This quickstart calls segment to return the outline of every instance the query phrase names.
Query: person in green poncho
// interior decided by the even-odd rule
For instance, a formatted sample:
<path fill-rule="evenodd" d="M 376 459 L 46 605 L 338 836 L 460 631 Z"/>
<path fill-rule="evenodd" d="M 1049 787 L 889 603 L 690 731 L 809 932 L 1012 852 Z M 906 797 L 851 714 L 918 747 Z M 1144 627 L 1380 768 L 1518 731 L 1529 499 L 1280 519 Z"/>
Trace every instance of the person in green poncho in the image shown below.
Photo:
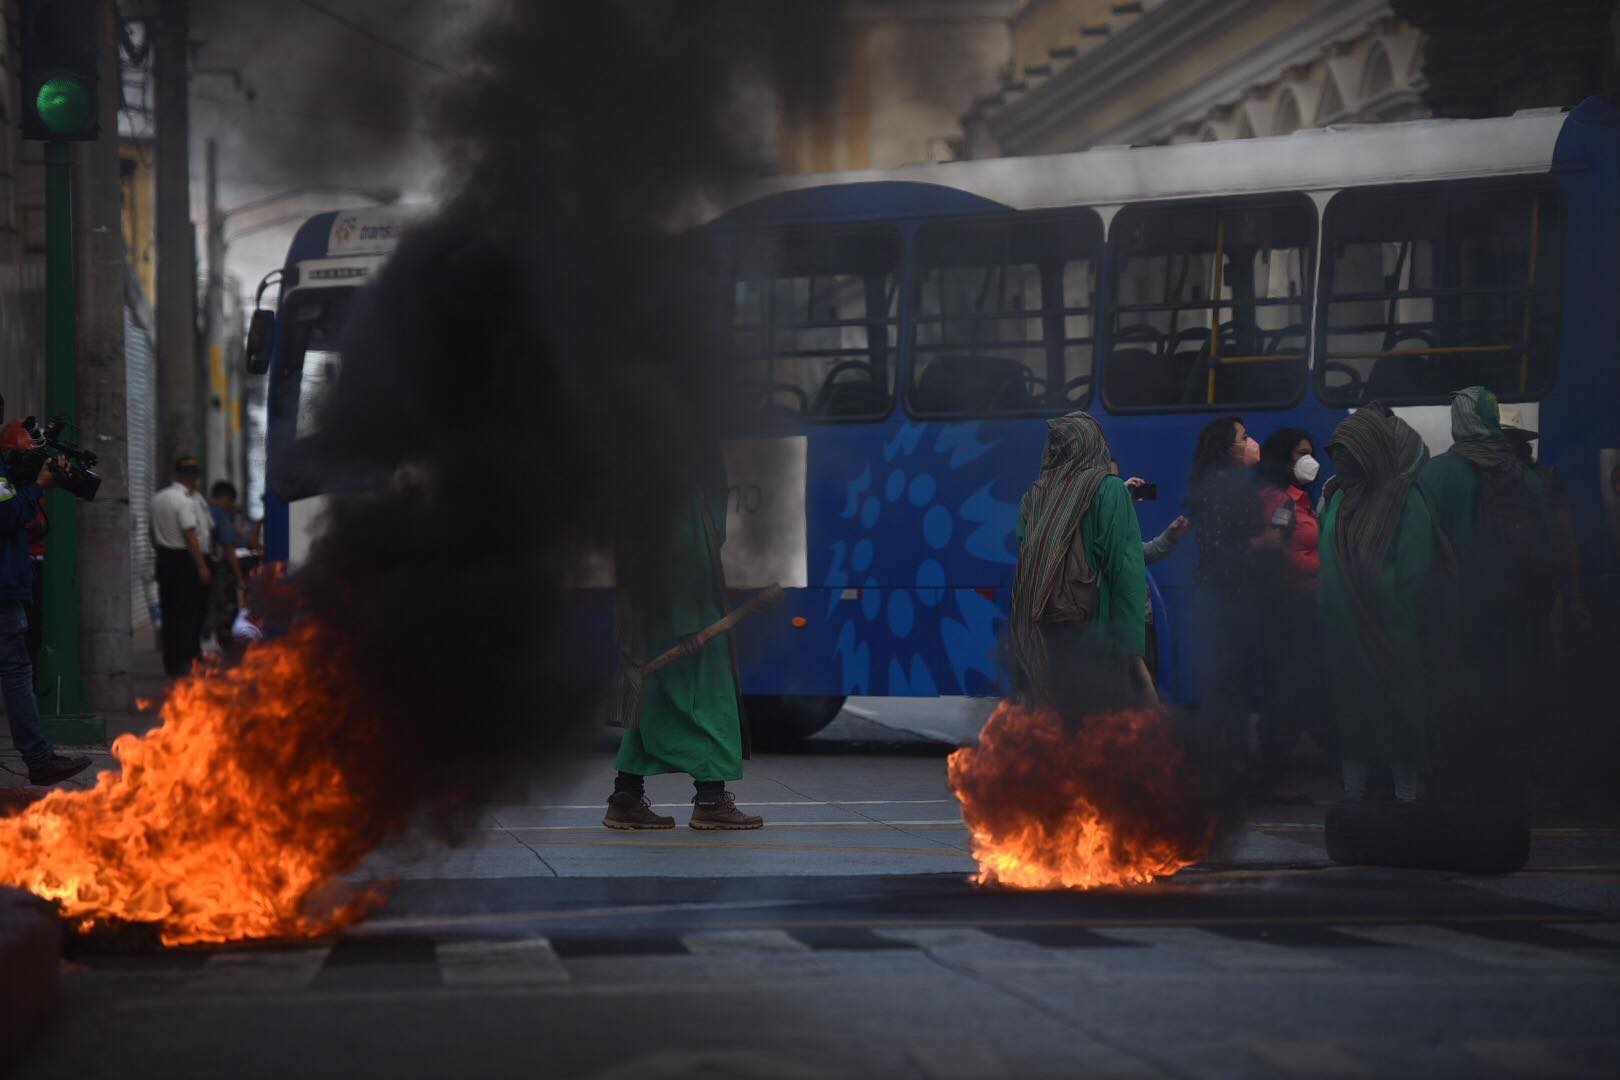
<path fill-rule="evenodd" d="M 1446 636 L 1453 646 L 1443 675 L 1447 690 L 1441 783 L 1449 800 L 1520 803 L 1526 795 L 1529 719 L 1540 713 L 1548 666 L 1552 612 L 1559 586 L 1559 566 L 1550 507 L 1541 477 L 1524 463 L 1501 428 L 1498 400 L 1488 388 L 1477 386 L 1454 392 L 1451 410 L 1452 447 L 1425 466 L 1420 482 L 1457 554 L 1457 588 L 1445 607 L 1453 623 Z"/>
<path fill-rule="evenodd" d="M 1436 565 L 1445 561 L 1444 540 L 1437 532 L 1433 514 L 1416 482 L 1429 456 L 1421 435 L 1376 402 L 1356 412 L 1337 427 L 1326 447 L 1336 473 L 1326 492 L 1319 547 L 1318 608 L 1332 706 L 1337 713 L 1345 796 L 1352 801 L 1365 798 L 1370 763 L 1389 764 L 1398 801 L 1415 801 L 1419 775 L 1433 765 L 1432 697 L 1423 609 Z"/>
<path fill-rule="evenodd" d="M 620 558 L 615 639 L 622 657 L 614 704 L 618 720 L 625 729 L 616 761 L 618 772 L 603 823 L 613 829 L 669 829 L 675 819 L 655 813 L 644 793 L 645 776 L 681 772 L 693 777 L 695 789 L 690 827 L 702 830 L 741 830 L 762 828 L 763 818 L 739 810 L 725 783 L 740 778 L 748 744 L 739 695 L 736 663 L 730 633 L 721 635 L 694 653 L 644 678 L 639 671 L 646 661 L 719 620 L 724 615 L 726 590 L 720 556 L 725 531 L 727 487 L 723 464 L 716 454 L 708 476 L 676 511 L 669 543 L 651 563 L 628 557 Z"/>
<path fill-rule="evenodd" d="M 1038 475 L 1021 503 L 1017 534 L 1019 547 L 1008 636 L 1015 695 L 1026 702 L 1056 706 L 1064 712 L 1095 713 L 1155 699 L 1144 659 L 1145 570 L 1140 529 L 1125 483 L 1110 471 L 1110 454 L 1100 427 L 1092 416 L 1079 411 L 1048 421 L 1048 434 Z"/>

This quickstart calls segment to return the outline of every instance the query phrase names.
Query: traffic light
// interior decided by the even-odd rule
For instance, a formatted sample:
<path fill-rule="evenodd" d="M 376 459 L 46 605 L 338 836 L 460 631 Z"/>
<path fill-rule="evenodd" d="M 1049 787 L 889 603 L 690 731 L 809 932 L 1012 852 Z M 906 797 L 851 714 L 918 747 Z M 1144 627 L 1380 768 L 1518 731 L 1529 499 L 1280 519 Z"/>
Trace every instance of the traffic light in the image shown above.
<path fill-rule="evenodd" d="M 44 141 L 93 140 L 99 137 L 99 110 L 97 106 L 98 62 L 102 8 L 101 0 L 20 0 L 20 36 L 22 107 L 21 129 L 23 138 Z"/>

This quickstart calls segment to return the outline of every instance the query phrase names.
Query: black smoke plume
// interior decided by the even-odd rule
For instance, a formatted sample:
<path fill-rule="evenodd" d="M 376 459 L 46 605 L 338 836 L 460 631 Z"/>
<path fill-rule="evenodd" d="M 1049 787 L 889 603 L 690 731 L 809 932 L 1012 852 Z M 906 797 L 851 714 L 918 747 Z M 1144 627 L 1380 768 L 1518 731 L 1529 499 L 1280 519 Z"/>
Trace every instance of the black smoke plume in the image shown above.
<path fill-rule="evenodd" d="M 354 767 L 388 774 L 386 820 L 405 805 L 468 809 L 535 770 L 558 740 L 591 721 L 611 671 L 605 633 L 589 634 L 576 582 L 586 561 L 620 544 L 620 559 L 640 565 L 668 539 L 663 523 L 715 449 L 728 372 L 712 278 L 678 234 L 703 207 L 724 199 L 763 167 L 761 132 L 775 122 L 774 101 L 788 117 L 822 108 L 837 71 L 839 13 L 834 3 L 697 0 L 675 4 L 515 1 L 501 5 L 472 41 L 473 68 L 447 84 L 437 120 L 453 183 L 442 210 L 407 233 L 345 337 L 343 373 L 324 401 L 314 468 L 355 492 L 336 501 L 298 582 L 304 608 L 333 635 L 358 700 L 379 711 L 390 735 Z"/>

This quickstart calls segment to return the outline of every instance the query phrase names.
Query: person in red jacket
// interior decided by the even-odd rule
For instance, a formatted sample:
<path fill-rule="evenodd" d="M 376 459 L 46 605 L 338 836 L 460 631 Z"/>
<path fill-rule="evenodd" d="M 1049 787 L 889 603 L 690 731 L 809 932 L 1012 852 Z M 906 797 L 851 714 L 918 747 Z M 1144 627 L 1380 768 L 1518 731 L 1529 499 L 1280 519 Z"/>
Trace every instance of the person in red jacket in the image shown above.
<path fill-rule="evenodd" d="M 1265 439 L 1256 471 L 1263 514 L 1268 526 L 1281 534 L 1282 571 L 1276 599 L 1265 621 L 1262 667 L 1265 695 L 1258 728 L 1260 759 L 1255 796 L 1263 801 L 1293 803 L 1310 801 L 1285 784 L 1288 765 L 1301 731 L 1308 731 L 1330 756 L 1336 751 L 1320 696 L 1322 681 L 1322 656 L 1316 624 L 1319 525 L 1310 493 L 1320 467 L 1311 433 L 1299 428 L 1282 428 Z"/>

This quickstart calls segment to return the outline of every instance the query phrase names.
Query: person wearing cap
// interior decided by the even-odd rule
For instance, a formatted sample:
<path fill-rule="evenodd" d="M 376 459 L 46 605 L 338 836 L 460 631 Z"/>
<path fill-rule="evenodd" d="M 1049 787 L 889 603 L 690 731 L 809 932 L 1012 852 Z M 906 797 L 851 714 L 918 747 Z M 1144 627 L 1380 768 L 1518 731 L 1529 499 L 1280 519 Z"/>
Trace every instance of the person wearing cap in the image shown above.
<path fill-rule="evenodd" d="M 1453 393 L 1451 411 L 1452 447 L 1425 465 L 1420 480 L 1442 530 L 1455 550 L 1458 568 L 1453 601 L 1447 605 L 1452 656 L 1444 680 L 1448 687 L 1438 769 L 1447 798 L 1520 805 L 1527 794 L 1528 719 L 1541 714 L 1537 695 L 1544 687 L 1552 611 L 1560 577 L 1544 480 L 1526 465 L 1501 427 L 1499 402 L 1489 389 L 1477 385 Z"/>
<path fill-rule="evenodd" d="M 197 459 L 187 454 L 175 462 L 172 483 L 155 494 L 151 501 L 151 536 L 157 556 L 157 576 L 162 617 L 162 650 L 166 674 L 172 678 L 186 675 L 200 654 L 200 639 L 211 577 L 203 546 L 211 525 L 205 502 L 195 497 L 200 471 Z"/>
<path fill-rule="evenodd" d="M 34 686 L 34 672 L 26 637 L 28 618 L 26 606 L 32 599 L 34 570 L 29 554 L 28 526 L 37 518 L 52 478 L 48 463 L 29 467 L 14 457 L 37 449 L 37 442 L 14 420 L 0 428 L 0 488 L 0 692 L 5 703 L 13 744 L 24 760 L 31 784 L 44 786 L 65 780 L 88 768 L 92 759 L 82 755 L 62 755 L 45 737 Z"/>

